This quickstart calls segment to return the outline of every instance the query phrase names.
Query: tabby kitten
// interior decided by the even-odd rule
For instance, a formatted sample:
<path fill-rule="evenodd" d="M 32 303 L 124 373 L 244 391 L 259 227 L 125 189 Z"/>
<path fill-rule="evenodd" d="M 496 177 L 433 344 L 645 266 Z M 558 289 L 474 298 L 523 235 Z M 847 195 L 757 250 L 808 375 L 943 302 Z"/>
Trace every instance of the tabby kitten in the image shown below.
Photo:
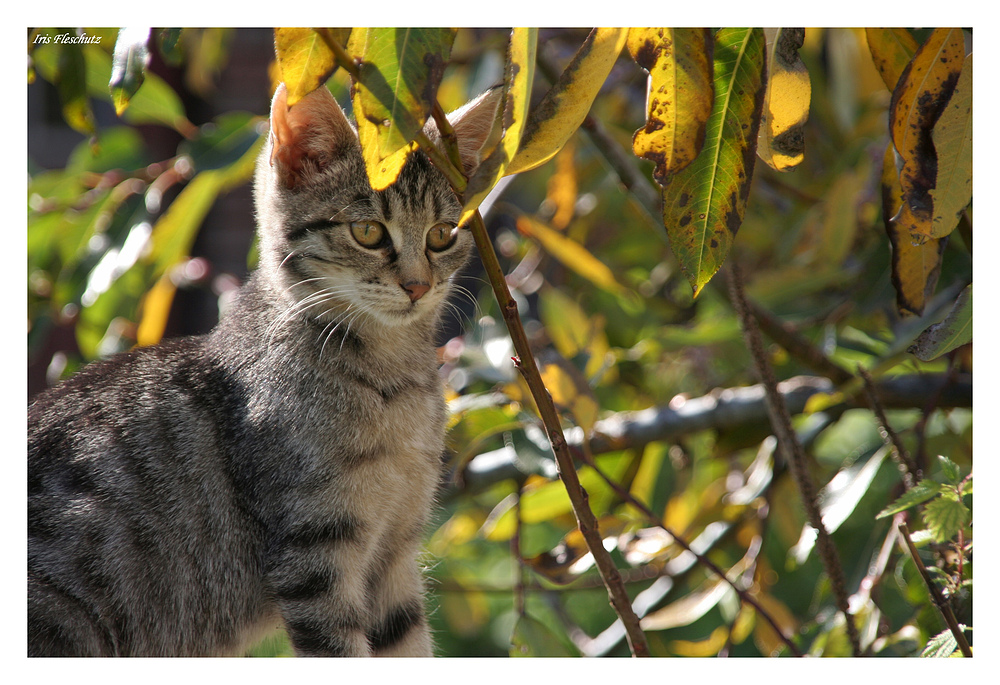
<path fill-rule="evenodd" d="M 432 655 L 418 555 L 440 471 L 445 415 L 433 338 L 454 274 L 469 258 L 472 237 L 456 227 L 461 205 L 444 178 L 422 153 L 413 154 L 393 186 L 377 193 L 369 186 L 356 133 L 327 89 L 322 87 L 289 108 L 282 85 L 272 101 L 270 138 L 259 160 L 254 183 L 261 262 L 217 327 L 206 336 L 172 340 L 94 363 L 36 400 L 28 409 L 28 655 L 238 655 L 270 631 L 283 624 L 298 655 Z M 451 116 L 467 173 L 474 168 L 495 120 L 499 91 L 493 89 Z"/>

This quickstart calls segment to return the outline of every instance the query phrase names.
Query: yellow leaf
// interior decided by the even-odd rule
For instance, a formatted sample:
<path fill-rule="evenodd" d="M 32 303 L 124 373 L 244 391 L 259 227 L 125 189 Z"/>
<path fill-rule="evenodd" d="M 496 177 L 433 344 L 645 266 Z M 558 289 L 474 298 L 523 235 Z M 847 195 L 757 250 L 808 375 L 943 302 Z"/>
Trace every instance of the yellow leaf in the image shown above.
<path fill-rule="evenodd" d="M 626 290 L 615 278 L 613 272 L 582 245 L 558 232 L 541 222 L 527 216 L 522 216 L 517 219 L 517 227 L 519 231 L 538 240 L 547 252 L 576 273 L 602 289 L 615 294 L 623 294 Z"/>
<path fill-rule="evenodd" d="M 895 166 L 893 149 L 890 144 L 886 151 L 883 164 L 882 185 L 883 214 L 887 234 L 892 248 L 891 261 L 891 279 L 896 292 L 897 307 L 901 313 L 908 312 L 918 315 L 922 314 L 927 301 L 934 291 L 941 269 L 943 252 L 946 244 L 946 239 L 932 239 L 920 244 L 914 244 L 909 231 L 898 221 L 893 221 L 903 202 L 899 179 Z"/>
<path fill-rule="evenodd" d="M 281 71 L 282 78 L 288 90 L 287 101 L 288 106 L 294 105 L 301 98 L 325 83 L 336 67 L 334 53 L 313 28 L 276 28 L 274 32 L 276 57 Z M 337 29 L 339 39 L 344 40 L 351 29 Z"/>
<path fill-rule="evenodd" d="M 543 382 L 557 407 L 569 412 L 586 434 L 590 433 L 596 421 L 599 407 L 591 389 L 578 370 L 563 358 L 550 352 L 540 370 Z"/>
<path fill-rule="evenodd" d="M 662 185 L 670 175 L 689 165 L 698 156 L 705 139 L 706 124 L 712 111 L 714 99 L 712 60 L 713 38 L 709 29 L 633 28 L 628 31 L 627 47 L 633 59 L 650 74 L 647 98 L 647 121 L 644 127 L 636 131 L 633 137 L 633 153 L 655 163 L 654 177 Z"/>
<path fill-rule="evenodd" d="M 931 236 L 939 238 L 950 234 L 957 224 L 962 212 L 972 199 L 972 99 L 973 95 L 972 54 L 966 57 L 958 82 L 945 110 L 932 129 L 931 134 L 937 157 L 937 174 L 935 188 L 930 191 L 934 209 L 934 213 Z"/>
<path fill-rule="evenodd" d="M 732 588 L 723 579 L 717 579 L 706 583 L 698 590 L 659 609 L 641 619 L 640 624 L 643 630 L 662 630 L 689 625 L 699 619 L 715 606 L 729 592 L 733 592 Z"/>
<path fill-rule="evenodd" d="M 147 346 L 159 343 L 165 330 L 176 288 L 168 274 L 163 274 L 144 297 L 141 308 L 141 319 L 138 327 L 136 342 L 138 346 Z"/>
<path fill-rule="evenodd" d="M 809 75 L 798 54 L 806 32 L 801 28 L 783 28 L 779 29 L 766 29 L 768 78 L 758 142 L 758 154 L 765 163 L 779 171 L 789 171 L 803 161 L 804 137 L 803 129 L 808 119 L 811 91 Z"/>
<path fill-rule="evenodd" d="M 574 147 L 570 141 L 556 156 L 556 171 L 548 181 L 546 199 L 555 207 L 555 212 L 550 221 L 553 228 L 562 231 L 568 226 L 575 213 L 575 206 L 578 194 Z"/>
<path fill-rule="evenodd" d="M 786 635 L 793 635 L 798 627 L 795 617 L 785 604 L 771 595 L 761 593 L 753 597 L 756 601 L 777 623 Z M 755 644 L 763 655 L 770 656 L 778 653 L 786 645 L 767 620 L 758 616 L 755 624 L 754 635 Z"/>
<path fill-rule="evenodd" d="M 627 29 L 617 28 L 595 28 L 558 80 L 531 114 L 522 137 L 521 146 L 507 170 L 508 175 L 522 172 L 537 167 L 552 158 L 573 134 L 584 120 L 595 98 L 621 51 L 627 36 Z"/>
<path fill-rule="evenodd" d="M 906 66 L 912 58 L 919 46 L 908 30 L 904 28 L 866 28 L 866 34 L 867 42 L 875 65 L 890 92 L 894 90 Z"/>
<path fill-rule="evenodd" d="M 730 632 L 726 627 L 720 626 L 712 631 L 709 637 L 701 641 L 673 640 L 668 645 L 669 650 L 678 656 L 699 657 L 709 657 L 717 655 L 725 646 L 729 638 Z"/>
<path fill-rule="evenodd" d="M 575 300 L 555 288 L 545 288 L 542 293 L 539 303 L 539 314 L 549 337 L 560 354 L 569 360 L 585 353 L 589 358 L 583 371 L 589 380 L 605 367 L 610 347 L 604 328 L 605 323 L 602 316 L 589 317 Z"/>
<path fill-rule="evenodd" d="M 506 73 L 504 85 L 503 136 L 496 148 L 476 169 L 465 191 L 463 211 L 458 224 L 463 225 L 472 215 L 500 179 L 508 173 L 508 167 L 516 155 L 527 122 L 537 49 L 537 28 L 515 28 L 512 33 L 508 51 Z"/>
<path fill-rule="evenodd" d="M 963 32 L 959 29 L 935 29 L 907 66 L 894 91 L 890 105 L 890 133 L 900 164 L 900 182 L 904 201 L 899 220 L 917 242 L 938 236 L 933 235 L 933 202 L 930 192 L 936 185 L 937 164 L 931 130 L 945 109 L 959 79 L 965 55 Z"/>

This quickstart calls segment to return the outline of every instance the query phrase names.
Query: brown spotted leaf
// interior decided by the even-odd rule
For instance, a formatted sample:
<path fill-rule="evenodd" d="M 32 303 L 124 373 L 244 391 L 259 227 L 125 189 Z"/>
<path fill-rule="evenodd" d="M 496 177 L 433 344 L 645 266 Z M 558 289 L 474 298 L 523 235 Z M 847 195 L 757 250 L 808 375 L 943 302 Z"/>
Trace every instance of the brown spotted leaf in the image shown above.
<path fill-rule="evenodd" d="M 716 34 L 714 52 L 714 108 L 706 128 L 706 136 L 702 151 L 693 163 L 670 178 L 662 190 L 664 222 L 672 249 L 697 295 L 724 262 L 743 219 L 753 171 L 760 118 L 764 95 L 764 63 L 765 41 L 762 29 L 722 29 Z"/>
<path fill-rule="evenodd" d="M 919 45 L 906 28 L 866 28 L 866 37 L 873 62 L 890 92 L 894 91 L 900 77 L 917 50 Z"/>
<path fill-rule="evenodd" d="M 670 175 L 686 167 L 698 156 L 704 142 L 706 125 L 712 110 L 714 95 L 712 65 L 713 38 L 708 29 L 684 28 L 631 28 L 628 33 L 627 46 L 632 58 L 650 74 L 647 98 L 647 122 L 633 135 L 633 150 L 637 156 L 655 162 L 654 177 L 662 186 Z"/>
<path fill-rule="evenodd" d="M 933 199 L 930 192 L 936 186 L 938 163 L 931 131 L 944 111 L 954 91 L 962 69 L 965 53 L 963 32 L 959 29 L 935 29 L 904 70 L 894 91 L 890 105 L 890 134 L 898 159 L 900 182 L 904 202 L 898 220 L 902 228 L 909 231 L 916 242 L 926 241 L 933 236 Z"/>
<path fill-rule="evenodd" d="M 768 78 L 757 151 L 762 160 L 777 171 L 789 171 L 802 161 L 804 154 L 804 127 L 808 118 L 811 94 L 811 86 L 808 72 L 797 52 L 804 42 L 805 32 L 804 28 L 781 28 L 777 29 L 766 29 Z"/>
<path fill-rule="evenodd" d="M 896 292 L 897 307 L 901 313 L 922 314 L 927 301 L 933 293 L 940 274 L 943 253 L 948 238 L 929 240 L 921 244 L 914 244 L 908 230 L 904 229 L 900 222 L 891 220 L 897 213 L 902 205 L 902 194 L 896 169 L 893 150 L 891 145 L 886 149 L 881 183 L 884 221 L 892 252 L 891 261 L 891 279 Z"/>
<path fill-rule="evenodd" d="M 936 187 L 930 191 L 934 207 L 934 214 L 932 226 L 932 237 L 948 236 L 956 226 L 963 211 L 972 200 L 972 54 L 966 57 L 958 83 L 946 108 L 932 130 L 932 137 L 937 157 L 937 172 Z"/>

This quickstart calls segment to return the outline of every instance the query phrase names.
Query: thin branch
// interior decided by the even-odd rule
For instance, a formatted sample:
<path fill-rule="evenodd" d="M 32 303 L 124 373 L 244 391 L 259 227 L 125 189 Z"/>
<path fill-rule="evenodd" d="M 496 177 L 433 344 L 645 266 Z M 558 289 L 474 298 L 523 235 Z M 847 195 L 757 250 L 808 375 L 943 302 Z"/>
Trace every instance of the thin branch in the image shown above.
<path fill-rule="evenodd" d="M 915 486 L 921 479 L 921 472 L 916 466 L 902 442 L 889 423 L 876 391 L 870 374 L 859 364 L 858 371 L 864 382 L 864 386 L 872 409 L 880 423 L 883 440 L 889 447 L 892 455 L 902 473 L 904 485 L 907 490 Z"/>
<path fill-rule="evenodd" d="M 844 577 L 836 549 L 823 523 L 817 500 L 815 487 L 808 471 L 805 454 L 792 429 L 790 417 L 778 391 L 778 385 L 764 351 L 760 332 L 750 311 L 743 291 L 742 280 L 738 266 L 732 264 L 729 282 L 732 300 L 738 316 L 747 346 L 751 353 L 757 373 L 764 385 L 772 427 L 797 483 L 810 525 L 817 531 L 817 546 L 826 571 L 830 579 L 836 604 L 845 617 L 848 635 L 855 656 L 861 656 L 860 638 L 853 617 L 850 612 Z"/>
<path fill-rule="evenodd" d="M 606 474 L 593 460 L 589 460 L 588 465 L 614 490 L 617 495 L 640 512 L 651 524 L 660 528 L 669 534 L 678 546 L 695 556 L 698 562 L 704 566 L 726 583 L 736 592 L 742 602 L 753 607 L 756 612 L 770 624 L 772 628 L 793 654 L 802 657 L 802 653 L 794 643 L 784 632 L 775 619 L 748 593 L 734 581 L 728 578 L 727 574 L 713 562 L 705 556 L 695 551 L 692 546 L 670 528 L 643 503 Z"/>
<path fill-rule="evenodd" d="M 525 379 L 534 400 L 556 459 L 558 472 L 567 490 L 579 528 L 592 553 L 601 576 L 607 588 L 611 604 L 625 625 L 633 655 L 649 656 L 648 646 L 626 592 L 620 575 L 609 554 L 604 548 L 597 520 L 590 508 L 588 494 L 581 485 L 552 400 L 543 383 L 525 332 L 519 317 L 517 304 L 511 295 L 501 268 L 478 210 L 471 220 L 470 225 L 483 265 L 493 289 L 518 356 L 514 358 L 515 365 Z"/>
<path fill-rule="evenodd" d="M 908 527 L 899 514 L 896 519 L 899 530 L 901 534 L 903 547 L 909 554 L 917 568 L 931 596 L 933 602 L 941 614 L 945 622 L 955 638 L 958 646 L 964 657 L 971 658 L 973 654 L 971 649 L 947 599 L 943 597 L 920 558 L 918 551 L 911 538 Z"/>

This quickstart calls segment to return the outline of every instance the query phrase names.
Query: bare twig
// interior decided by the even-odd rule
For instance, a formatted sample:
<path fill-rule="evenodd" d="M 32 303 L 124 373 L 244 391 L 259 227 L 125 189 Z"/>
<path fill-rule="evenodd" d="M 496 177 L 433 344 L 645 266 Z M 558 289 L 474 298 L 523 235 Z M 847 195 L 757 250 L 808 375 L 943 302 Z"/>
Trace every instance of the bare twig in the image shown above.
<path fill-rule="evenodd" d="M 764 352 L 760 332 L 750 311 L 743 290 L 739 266 L 732 264 L 729 281 L 732 301 L 741 324 L 747 346 L 751 353 L 757 373 L 765 388 L 768 410 L 775 435 L 796 480 L 810 524 L 817 532 L 817 547 L 830 580 L 836 604 L 845 617 L 848 636 L 855 656 L 861 656 L 860 638 L 853 617 L 850 612 L 844 577 L 836 549 L 823 523 L 816 496 L 815 487 L 808 471 L 805 455 L 792 429 L 790 417 L 782 401 L 773 372 Z"/>
<path fill-rule="evenodd" d="M 896 520 L 902 539 L 903 546 L 914 562 L 931 596 L 933 602 L 953 635 L 960 650 L 965 657 L 971 658 L 973 654 L 962 629 L 958 623 L 949 603 L 934 583 L 920 557 L 918 551 L 911 538 L 909 530 L 901 515 L 897 515 Z"/>
<path fill-rule="evenodd" d="M 889 447 L 894 458 L 902 474 L 905 488 L 909 489 L 915 486 L 921 479 L 921 473 L 914 463 L 902 442 L 889 423 L 876 391 L 870 375 L 864 368 L 859 365 L 858 371 L 864 382 L 865 389 L 872 409 L 880 423 L 883 440 Z"/>

